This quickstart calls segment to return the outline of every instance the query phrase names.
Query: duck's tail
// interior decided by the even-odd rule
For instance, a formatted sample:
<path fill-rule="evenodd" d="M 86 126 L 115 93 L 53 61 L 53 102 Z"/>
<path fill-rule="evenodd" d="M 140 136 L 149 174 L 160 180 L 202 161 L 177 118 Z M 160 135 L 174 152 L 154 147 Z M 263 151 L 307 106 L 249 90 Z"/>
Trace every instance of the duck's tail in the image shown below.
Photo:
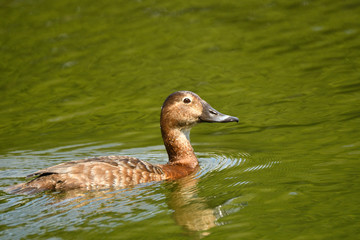
<path fill-rule="evenodd" d="M 31 185 L 30 182 L 25 182 L 27 183 L 22 183 L 15 185 L 9 187 L 4 190 L 6 193 L 11 194 L 21 194 L 25 195 L 34 194 L 44 191 L 44 189 L 34 186 Z"/>

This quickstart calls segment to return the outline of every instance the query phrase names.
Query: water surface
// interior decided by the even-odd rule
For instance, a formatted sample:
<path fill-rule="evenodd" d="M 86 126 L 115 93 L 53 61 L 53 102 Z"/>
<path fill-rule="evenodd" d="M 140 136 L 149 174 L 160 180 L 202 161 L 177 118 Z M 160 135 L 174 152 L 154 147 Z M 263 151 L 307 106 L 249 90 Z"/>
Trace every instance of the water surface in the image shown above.
<path fill-rule="evenodd" d="M 180 1 L 36 1 L 5 1 L 0 4 L 0 95 L 0 189 L 24 181 L 27 174 L 63 162 L 87 157 L 119 154 L 137 157 L 155 164 L 168 161 L 159 130 L 160 107 L 167 96 L 177 90 L 189 90 L 197 93 L 219 111 L 239 117 L 240 124 L 202 124 L 192 129 L 191 140 L 200 162 L 201 171 L 178 181 L 145 184 L 126 189 L 114 189 L 92 192 L 46 193 L 33 196 L 10 195 L 0 191 L 0 238 L 5 239 L 196 239 L 355 239 L 360 233 L 359 189 L 360 123 L 360 40 L 360 6 L 357 1 L 211 1 L 186 2 Z"/>

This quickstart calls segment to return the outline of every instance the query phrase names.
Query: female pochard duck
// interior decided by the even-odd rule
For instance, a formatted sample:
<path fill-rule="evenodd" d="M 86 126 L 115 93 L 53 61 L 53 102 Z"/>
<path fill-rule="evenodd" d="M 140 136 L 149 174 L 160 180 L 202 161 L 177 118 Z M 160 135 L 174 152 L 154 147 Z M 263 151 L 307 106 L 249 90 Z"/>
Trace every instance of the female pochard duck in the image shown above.
<path fill-rule="evenodd" d="M 35 193 L 48 190 L 63 191 L 74 189 L 100 189 L 114 187 L 125 187 L 146 182 L 180 178 L 186 176 L 195 171 L 198 167 L 198 160 L 190 143 L 189 136 L 191 128 L 198 123 L 203 122 L 238 122 L 238 118 L 220 113 L 203 100 L 195 93 L 188 91 L 179 91 L 173 93 L 167 97 L 161 109 L 161 116 L 160 121 L 162 137 L 168 154 L 169 160 L 168 164 L 156 165 L 131 157 L 125 156 L 108 156 L 91 158 L 64 163 L 40 170 L 28 176 L 34 178 L 28 182 L 9 187 L 6 191 L 10 193 L 22 193 L 24 194 Z"/>

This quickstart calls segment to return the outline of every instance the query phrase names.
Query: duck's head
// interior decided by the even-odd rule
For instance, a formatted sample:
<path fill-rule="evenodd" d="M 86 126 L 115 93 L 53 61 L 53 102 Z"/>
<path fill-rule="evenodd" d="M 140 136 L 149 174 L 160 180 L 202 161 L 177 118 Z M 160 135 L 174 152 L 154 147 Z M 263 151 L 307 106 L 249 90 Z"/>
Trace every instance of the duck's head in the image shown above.
<path fill-rule="evenodd" d="M 216 122 L 220 123 L 233 122 L 239 122 L 239 118 L 223 114 L 211 107 L 207 102 L 202 99 L 196 94 L 192 92 L 188 91 L 177 91 L 168 96 L 164 103 L 162 107 L 161 114 L 161 126 L 165 127 L 184 129 L 189 129 L 196 124 L 202 122 Z"/>

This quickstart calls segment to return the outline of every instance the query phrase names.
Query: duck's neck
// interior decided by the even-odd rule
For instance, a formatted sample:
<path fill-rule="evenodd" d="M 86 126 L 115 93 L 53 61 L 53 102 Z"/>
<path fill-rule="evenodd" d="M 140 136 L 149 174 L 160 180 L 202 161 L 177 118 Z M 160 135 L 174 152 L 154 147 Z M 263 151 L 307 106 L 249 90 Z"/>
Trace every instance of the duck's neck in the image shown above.
<path fill-rule="evenodd" d="M 162 128 L 162 135 L 163 139 L 169 158 L 169 164 L 175 164 L 185 166 L 191 168 L 196 168 L 198 165 L 198 161 L 195 154 L 190 142 L 189 136 L 190 132 L 190 128 L 186 129 L 170 129 Z"/>

